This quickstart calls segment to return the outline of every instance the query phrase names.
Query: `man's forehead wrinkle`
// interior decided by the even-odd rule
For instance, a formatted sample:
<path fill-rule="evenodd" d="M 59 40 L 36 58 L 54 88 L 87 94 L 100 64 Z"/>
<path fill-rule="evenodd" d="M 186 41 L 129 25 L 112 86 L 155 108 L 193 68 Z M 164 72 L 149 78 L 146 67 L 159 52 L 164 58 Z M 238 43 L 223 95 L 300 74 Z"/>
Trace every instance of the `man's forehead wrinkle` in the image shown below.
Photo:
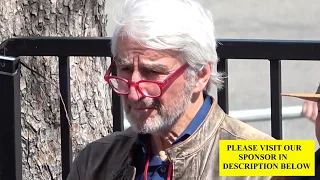
<path fill-rule="evenodd" d="M 158 71 L 166 73 L 170 73 L 172 68 L 168 67 L 167 63 L 164 61 L 168 61 L 169 60 L 164 58 L 174 58 L 176 59 L 178 54 L 176 51 L 163 49 L 161 50 L 152 49 L 141 46 L 134 43 L 126 43 L 128 44 L 123 44 L 123 46 L 116 61 L 117 61 L 116 64 L 122 66 L 133 66 L 134 62 L 138 61 L 137 65 L 142 68 L 151 69 L 155 71 Z"/>
<path fill-rule="evenodd" d="M 155 59 L 158 59 L 166 57 L 176 57 L 177 55 L 177 53 L 173 51 L 169 50 L 156 50 L 148 49 L 147 51 L 146 49 L 144 56 L 147 57 L 157 60 Z"/>
<path fill-rule="evenodd" d="M 146 61 L 144 60 L 151 61 L 156 61 L 163 58 L 170 58 L 174 57 L 170 54 L 165 53 L 163 52 L 147 51 L 141 52 L 132 50 L 131 52 L 125 52 L 121 54 L 116 58 L 128 61 L 132 59 L 138 58 L 140 62 L 140 60 Z"/>
<path fill-rule="evenodd" d="M 158 59 L 166 57 L 177 57 L 178 55 L 178 53 L 174 51 L 170 50 L 157 50 L 144 47 L 138 46 L 132 46 L 128 47 L 123 47 L 120 51 L 119 55 L 124 56 L 126 57 L 120 57 L 123 58 L 131 56 L 140 55 L 144 57 L 144 58 L 148 58 L 152 60 L 155 59 L 155 60 Z"/>

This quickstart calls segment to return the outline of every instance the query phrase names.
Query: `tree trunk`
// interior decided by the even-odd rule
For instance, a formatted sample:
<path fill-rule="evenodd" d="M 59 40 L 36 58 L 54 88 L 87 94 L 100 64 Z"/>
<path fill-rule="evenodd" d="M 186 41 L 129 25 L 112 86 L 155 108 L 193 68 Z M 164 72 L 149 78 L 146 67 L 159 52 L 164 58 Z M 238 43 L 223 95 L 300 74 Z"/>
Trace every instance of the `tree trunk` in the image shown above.
<path fill-rule="evenodd" d="M 76 37 L 91 36 L 95 37 L 100 36 L 106 36 L 107 14 L 105 10 L 106 5 L 106 1 L 100 0 L 2 0 L 0 3 L 0 41 L 15 36 L 71 36 Z M 61 179 L 60 122 L 59 102 L 58 89 L 40 77 L 32 73 L 28 69 L 21 67 L 21 79 L 22 131 L 23 179 L 34 180 Z M 106 135 L 112 131 L 111 96 L 111 92 L 103 80 L 103 76 L 107 65 L 107 58 L 70 57 L 71 79 L 71 100 L 72 106 L 71 111 L 71 132 L 74 155 L 88 143 L 101 137 Z M 54 83 L 59 85 L 58 60 L 56 57 L 23 57 L 22 61 Z"/>

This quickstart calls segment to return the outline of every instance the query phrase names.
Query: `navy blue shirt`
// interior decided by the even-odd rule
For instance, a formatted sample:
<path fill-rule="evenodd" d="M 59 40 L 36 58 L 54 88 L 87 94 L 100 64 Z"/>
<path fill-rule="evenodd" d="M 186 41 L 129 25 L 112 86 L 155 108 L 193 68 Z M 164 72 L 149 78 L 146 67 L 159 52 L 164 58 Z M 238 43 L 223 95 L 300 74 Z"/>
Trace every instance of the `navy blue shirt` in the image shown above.
<path fill-rule="evenodd" d="M 188 126 L 181 134 L 173 143 L 173 145 L 174 145 L 186 139 L 191 135 L 193 134 L 203 121 L 207 115 L 211 107 L 212 103 L 212 99 L 209 95 L 204 95 L 204 102 L 203 104 L 194 118 L 190 123 Z M 150 158 L 150 160 L 148 170 L 148 179 L 157 180 L 166 180 L 168 175 L 168 173 L 169 161 L 164 162 L 156 155 L 152 154 Z M 148 135 L 145 135 L 139 134 L 137 140 L 137 148 L 138 148 L 135 155 L 136 161 L 138 164 L 136 165 L 137 171 L 135 180 L 144 180 L 144 168 L 146 161 L 147 143 Z"/>
<path fill-rule="evenodd" d="M 318 149 L 315 154 L 315 176 L 310 176 L 312 177 L 308 176 L 294 177 L 292 177 L 291 180 L 319 180 L 320 178 L 320 149 Z"/>

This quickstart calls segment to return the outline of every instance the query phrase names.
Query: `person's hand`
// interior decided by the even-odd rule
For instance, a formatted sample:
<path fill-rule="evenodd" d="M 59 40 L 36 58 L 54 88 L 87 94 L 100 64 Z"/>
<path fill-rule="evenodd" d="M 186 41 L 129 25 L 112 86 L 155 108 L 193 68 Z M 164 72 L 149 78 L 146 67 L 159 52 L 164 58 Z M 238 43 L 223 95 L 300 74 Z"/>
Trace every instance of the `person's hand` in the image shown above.
<path fill-rule="evenodd" d="M 303 107 L 302 111 L 304 115 L 304 116 L 313 121 L 316 121 L 316 119 L 318 115 L 318 109 L 317 102 L 310 101 L 306 100 L 303 105 Z"/>

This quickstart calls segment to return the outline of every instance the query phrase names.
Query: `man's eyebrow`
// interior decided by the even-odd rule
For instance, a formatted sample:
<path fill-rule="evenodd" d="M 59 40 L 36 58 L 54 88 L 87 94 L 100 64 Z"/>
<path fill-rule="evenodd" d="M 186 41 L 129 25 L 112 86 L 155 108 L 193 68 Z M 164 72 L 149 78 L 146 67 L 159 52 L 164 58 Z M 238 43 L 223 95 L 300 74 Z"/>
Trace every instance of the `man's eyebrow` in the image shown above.
<path fill-rule="evenodd" d="M 126 66 L 134 64 L 133 63 L 126 59 L 116 59 L 115 61 L 116 65 L 121 65 Z"/>
<path fill-rule="evenodd" d="M 141 63 L 139 64 L 145 68 L 150 69 L 155 71 L 164 72 L 169 72 L 169 68 L 166 66 L 162 64 L 148 63 Z"/>
<path fill-rule="evenodd" d="M 162 64 L 154 63 L 150 63 L 140 62 L 139 65 L 140 66 L 144 68 L 153 70 L 154 71 L 164 72 L 168 72 L 171 70 L 168 67 Z M 129 66 L 134 64 L 130 61 L 126 59 L 116 59 L 115 62 L 117 65 L 124 66 Z"/>

